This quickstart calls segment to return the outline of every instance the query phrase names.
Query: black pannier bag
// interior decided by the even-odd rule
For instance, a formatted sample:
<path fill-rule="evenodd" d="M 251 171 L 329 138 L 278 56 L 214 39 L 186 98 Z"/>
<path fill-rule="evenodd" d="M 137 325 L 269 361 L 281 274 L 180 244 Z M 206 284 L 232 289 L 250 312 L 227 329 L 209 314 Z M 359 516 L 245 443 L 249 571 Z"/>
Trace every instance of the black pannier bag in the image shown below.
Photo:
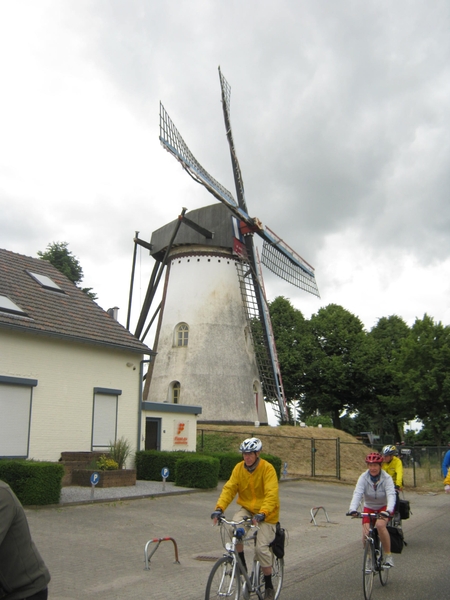
<path fill-rule="evenodd" d="M 403 550 L 404 542 L 402 530 L 396 527 L 392 526 L 386 526 L 390 536 L 391 548 L 391 552 L 396 554 L 400 554 Z"/>
<path fill-rule="evenodd" d="M 280 522 L 277 522 L 276 527 L 276 534 L 274 539 L 269 546 L 270 546 L 274 554 L 278 558 L 284 558 L 285 539 L 286 535 L 285 529 L 281 527 Z"/>
<path fill-rule="evenodd" d="M 410 512 L 411 514 L 410 507 L 410 502 L 407 500 L 403 499 L 399 499 L 399 506 L 398 508 L 401 519 L 404 520 L 410 518 Z"/>

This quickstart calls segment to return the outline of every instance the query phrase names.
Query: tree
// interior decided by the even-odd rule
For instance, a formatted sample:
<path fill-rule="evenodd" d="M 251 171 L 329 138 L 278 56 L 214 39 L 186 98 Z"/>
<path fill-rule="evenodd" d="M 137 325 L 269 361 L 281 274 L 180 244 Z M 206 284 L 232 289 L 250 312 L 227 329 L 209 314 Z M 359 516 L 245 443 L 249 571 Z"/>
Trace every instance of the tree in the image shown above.
<path fill-rule="evenodd" d="M 306 322 L 301 312 L 293 307 L 289 300 L 280 296 L 268 304 L 281 372 L 288 408 L 292 408 L 293 403 L 300 398 L 302 391 L 302 379 L 305 367 L 304 360 L 305 355 L 304 350 L 305 339 L 308 334 Z"/>
<path fill-rule="evenodd" d="M 425 314 L 423 319 L 417 319 L 412 327 L 408 336 L 402 343 L 398 358 L 399 367 L 398 372 L 398 380 L 403 398 L 407 401 L 412 401 L 414 405 L 415 417 L 422 420 L 426 428 L 431 430 L 435 444 L 439 446 L 448 435 L 450 430 L 450 327 L 437 323 L 429 316 Z"/>
<path fill-rule="evenodd" d="M 302 411 L 307 416 L 318 412 L 323 415 L 330 414 L 336 429 L 341 429 L 340 417 L 342 413 L 355 411 L 369 395 L 368 362 L 366 336 L 361 320 L 339 305 L 330 304 L 311 317 L 309 324 L 310 336 L 308 340 L 305 372 L 303 379 L 303 396 L 301 402 Z"/>
<path fill-rule="evenodd" d="M 399 316 L 394 315 L 380 318 L 377 323 L 368 334 L 369 349 L 371 360 L 370 374 L 372 395 L 371 401 L 366 406 L 361 407 L 360 412 L 369 416 L 372 422 L 371 431 L 383 436 L 390 432 L 395 442 L 401 441 L 401 423 L 414 419 L 414 409 L 411 399 L 401 395 L 397 374 L 398 364 L 398 353 L 401 347 L 402 341 L 408 337 L 410 331 L 408 325 Z"/>
<path fill-rule="evenodd" d="M 83 278 L 83 271 L 79 261 L 68 248 L 68 242 L 54 242 L 49 244 L 44 252 L 38 250 L 37 254 L 40 258 L 49 262 L 78 287 Z M 79 288 L 84 292 L 93 300 L 97 300 L 97 295 L 92 290 L 92 288 Z"/>

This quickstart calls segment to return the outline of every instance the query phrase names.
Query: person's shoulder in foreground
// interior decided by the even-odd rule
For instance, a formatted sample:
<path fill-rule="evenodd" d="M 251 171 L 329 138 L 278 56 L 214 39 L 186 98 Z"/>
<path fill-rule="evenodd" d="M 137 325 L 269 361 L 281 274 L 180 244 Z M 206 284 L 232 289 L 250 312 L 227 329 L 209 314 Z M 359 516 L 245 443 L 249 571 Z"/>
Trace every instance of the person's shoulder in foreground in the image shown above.
<path fill-rule="evenodd" d="M 50 579 L 50 574 L 44 562 L 32 540 L 25 512 L 20 502 L 8 484 L 0 479 L 0 599 L 5 600 L 21 600 L 25 598 L 31 600 L 45 600 L 47 596 L 47 586 Z"/>

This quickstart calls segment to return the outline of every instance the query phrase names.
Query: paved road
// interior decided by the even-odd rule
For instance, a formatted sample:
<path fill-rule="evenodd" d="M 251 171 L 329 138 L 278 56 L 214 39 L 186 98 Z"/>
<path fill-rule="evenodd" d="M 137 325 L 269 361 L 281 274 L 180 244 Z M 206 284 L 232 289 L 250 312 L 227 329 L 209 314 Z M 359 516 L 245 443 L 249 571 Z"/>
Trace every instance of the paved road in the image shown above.
<path fill-rule="evenodd" d="M 32 534 L 51 572 L 50 598 L 61 600 L 114 600 L 141 599 L 164 600 L 175 597 L 190 600 L 203 599 L 206 582 L 213 560 L 222 554 L 219 530 L 212 527 L 209 517 L 219 492 L 208 492 L 80 505 L 27 510 Z M 283 600 L 316 599 L 350 600 L 362 597 L 360 522 L 344 517 L 353 489 L 345 484 L 300 482 L 282 482 L 280 487 L 282 523 L 289 531 Z M 441 600 L 449 595 L 433 587 L 438 572 L 448 577 L 447 561 L 449 553 L 448 496 L 408 493 L 414 515 L 404 526 L 410 546 L 397 559 L 397 565 L 386 588 L 376 585 L 373 598 L 400 598 L 413 597 L 417 600 Z M 174 564 L 174 549 L 171 542 L 163 542 L 153 556 L 149 572 L 144 569 L 144 546 L 149 539 L 172 536 L 178 544 L 180 564 Z M 310 509 L 315 506 L 325 506 L 330 522 L 326 522 L 323 510 L 316 517 L 317 527 L 311 522 Z M 426 595 L 422 595 L 420 584 L 426 588 Z M 429 520 L 433 525 L 433 530 L 426 525 Z M 232 506 L 226 514 L 232 516 Z M 406 595 L 405 589 L 415 590 Z"/>

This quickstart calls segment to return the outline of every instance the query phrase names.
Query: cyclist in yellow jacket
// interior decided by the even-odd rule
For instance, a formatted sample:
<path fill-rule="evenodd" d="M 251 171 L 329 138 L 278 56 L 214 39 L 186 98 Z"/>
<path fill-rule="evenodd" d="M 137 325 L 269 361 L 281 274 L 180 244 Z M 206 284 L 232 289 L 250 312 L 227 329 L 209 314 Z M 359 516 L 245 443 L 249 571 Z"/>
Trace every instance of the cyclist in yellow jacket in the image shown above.
<path fill-rule="evenodd" d="M 276 525 L 279 519 L 279 500 L 278 479 L 275 469 L 271 464 L 260 457 L 262 442 L 257 438 L 248 438 L 240 445 L 243 461 L 237 464 L 233 470 L 230 478 L 224 486 L 221 494 L 216 504 L 216 510 L 210 515 L 215 524 L 225 510 L 238 493 L 237 504 L 241 507 L 232 519 L 238 521 L 247 516 L 252 518 L 253 523 L 259 526 L 258 536 L 256 542 L 255 553 L 261 565 L 265 581 L 265 591 L 264 600 L 274 600 L 274 591 L 272 581 L 272 564 L 273 556 L 269 546 L 276 536 Z M 243 548 L 243 543 L 236 546 L 241 562 L 246 566 Z"/>
<path fill-rule="evenodd" d="M 396 446 L 392 445 L 387 445 L 383 447 L 381 454 L 383 457 L 382 469 L 392 476 L 396 492 L 396 500 L 394 521 L 400 523 L 399 506 L 399 490 L 401 490 L 403 486 L 403 467 L 402 462 L 398 456 L 398 452 Z"/>
<path fill-rule="evenodd" d="M 383 448 L 381 453 L 383 457 L 382 469 L 386 471 L 392 477 L 396 489 L 401 490 L 403 486 L 403 466 L 401 461 L 398 457 L 398 452 L 395 445 L 387 445 L 383 447 Z"/>

